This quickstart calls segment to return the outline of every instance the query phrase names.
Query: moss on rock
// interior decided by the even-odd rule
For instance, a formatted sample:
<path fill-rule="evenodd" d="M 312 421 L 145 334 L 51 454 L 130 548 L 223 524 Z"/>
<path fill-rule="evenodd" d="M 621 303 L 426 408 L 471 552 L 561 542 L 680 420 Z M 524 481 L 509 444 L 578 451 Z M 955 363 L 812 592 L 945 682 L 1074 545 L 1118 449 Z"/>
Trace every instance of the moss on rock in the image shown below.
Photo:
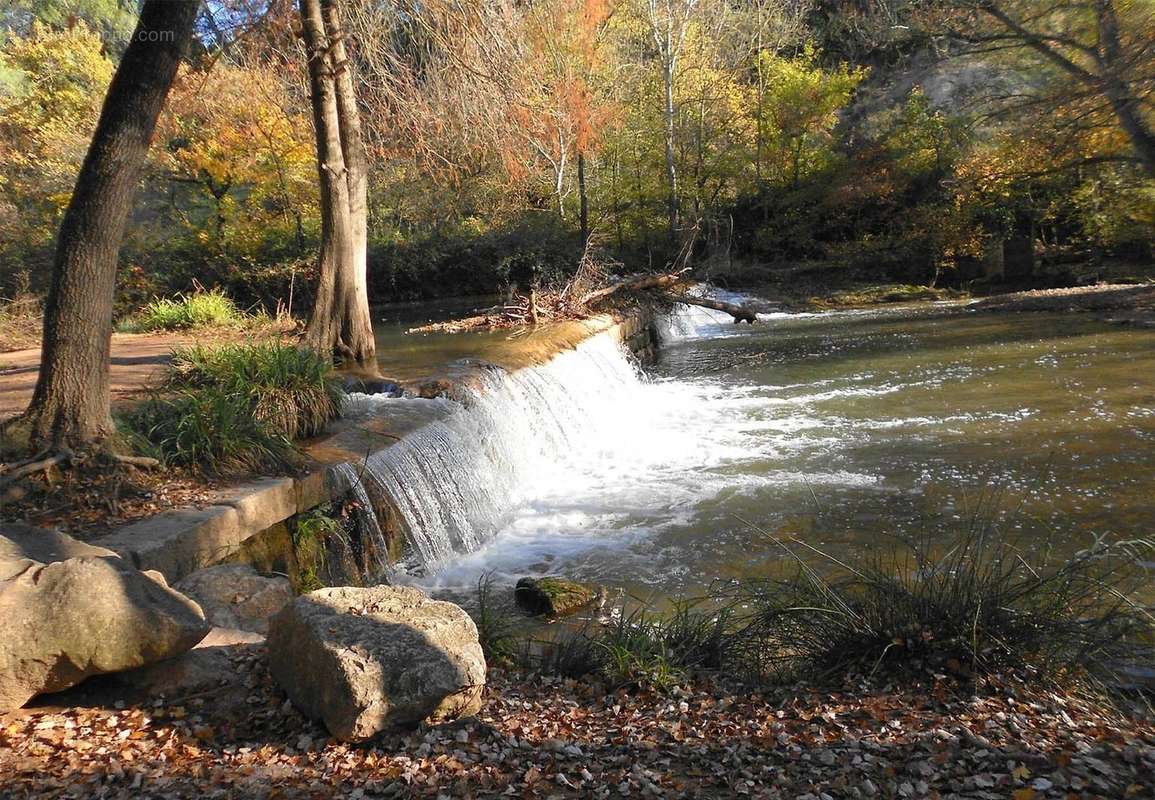
<path fill-rule="evenodd" d="M 524 578 L 518 581 L 515 588 L 515 597 L 519 605 L 530 613 L 554 617 L 567 616 L 593 603 L 599 595 L 598 589 L 592 586 L 556 577 L 547 577 L 538 579 Z"/>

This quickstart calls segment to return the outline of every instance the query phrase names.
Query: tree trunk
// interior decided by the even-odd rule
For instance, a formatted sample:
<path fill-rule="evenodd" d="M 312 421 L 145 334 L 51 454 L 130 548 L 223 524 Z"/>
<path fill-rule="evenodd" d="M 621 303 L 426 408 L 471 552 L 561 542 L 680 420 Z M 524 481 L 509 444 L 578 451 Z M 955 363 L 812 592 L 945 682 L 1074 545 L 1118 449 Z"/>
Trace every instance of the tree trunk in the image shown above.
<path fill-rule="evenodd" d="M 674 147 L 674 132 L 675 109 L 673 89 L 675 64 L 671 56 L 663 65 L 663 76 L 665 95 L 664 115 L 665 161 L 668 194 L 667 201 L 668 223 L 668 232 L 671 243 L 676 240 L 679 212 L 677 174 Z"/>
<path fill-rule="evenodd" d="M 1141 103 L 1124 75 L 1124 62 L 1117 18 L 1112 0 L 1096 0 L 1096 18 L 1104 65 L 1103 90 L 1109 101 L 1124 132 L 1131 142 L 1149 177 L 1155 177 L 1155 133 L 1147 123 L 1142 112 Z"/>
<path fill-rule="evenodd" d="M 319 352 L 361 365 L 371 364 L 376 356 L 367 295 L 367 162 L 351 71 L 343 41 L 336 0 L 299 0 L 307 52 L 321 194 L 322 238 L 319 259 L 319 281 L 315 302 L 306 331 L 305 343 Z"/>
<path fill-rule="evenodd" d="M 577 174 L 579 194 L 579 215 L 581 242 L 584 250 L 588 242 L 590 235 L 588 208 L 588 199 L 585 170 L 585 154 L 579 151 L 577 158 Z"/>
<path fill-rule="evenodd" d="M 135 32 L 110 85 L 100 116 L 59 232 L 45 312 L 42 363 L 33 398 L 25 415 L 33 445 L 84 449 L 102 441 L 114 431 L 110 410 L 109 363 L 117 258 L 128 216 L 157 120 L 176 75 L 186 43 L 190 40 L 200 0 L 145 0 Z"/>

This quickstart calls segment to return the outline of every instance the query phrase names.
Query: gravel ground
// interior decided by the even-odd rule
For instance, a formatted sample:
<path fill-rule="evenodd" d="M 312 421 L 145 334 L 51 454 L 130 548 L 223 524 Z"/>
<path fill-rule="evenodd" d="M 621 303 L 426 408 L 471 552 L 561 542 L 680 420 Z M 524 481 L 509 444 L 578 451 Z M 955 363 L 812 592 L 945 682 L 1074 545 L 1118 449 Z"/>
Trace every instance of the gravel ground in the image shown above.
<path fill-rule="evenodd" d="M 854 687 L 835 693 L 783 692 L 773 696 L 732 691 L 709 679 L 665 695 L 528 675 L 494 672 L 480 716 L 452 725 L 385 736 L 364 745 L 342 745 L 296 713 L 267 677 L 262 647 L 252 646 L 234 653 L 230 685 L 174 701 L 131 705 L 113 702 L 77 708 L 34 707 L 0 718 L 0 795 L 5 798 L 352 798 L 397 797 L 466 798 L 780 797 L 801 800 L 849 798 L 1151 798 L 1155 781 L 1155 731 L 1149 723 L 1123 718 L 1093 703 L 1010 681 L 978 698 L 941 682 L 921 691 Z"/>

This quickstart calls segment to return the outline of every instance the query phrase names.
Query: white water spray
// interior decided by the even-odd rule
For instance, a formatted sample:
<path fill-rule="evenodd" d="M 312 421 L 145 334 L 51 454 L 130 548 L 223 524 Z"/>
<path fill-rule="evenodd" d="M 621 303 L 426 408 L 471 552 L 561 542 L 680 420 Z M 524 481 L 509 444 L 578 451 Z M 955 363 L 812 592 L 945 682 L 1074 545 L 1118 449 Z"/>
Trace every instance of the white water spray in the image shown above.
<path fill-rule="evenodd" d="M 642 386 L 637 370 L 615 341 L 599 336 L 553 358 L 549 363 L 511 373 L 495 368 L 483 372 L 477 388 L 466 388 L 462 404 L 443 419 L 429 423 L 392 446 L 367 457 L 361 483 L 387 496 L 405 521 L 407 539 L 422 570 L 430 573 L 456 555 L 477 550 L 501 527 L 514 507 L 539 489 L 546 476 L 554 474 L 559 464 L 596 451 L 611 432 L 605 425 Z M 381 413 L 388 413 L 390 400 L 380 400 Z M 363 410 L 372 405 L 360 397 L 357 405 Z"/>

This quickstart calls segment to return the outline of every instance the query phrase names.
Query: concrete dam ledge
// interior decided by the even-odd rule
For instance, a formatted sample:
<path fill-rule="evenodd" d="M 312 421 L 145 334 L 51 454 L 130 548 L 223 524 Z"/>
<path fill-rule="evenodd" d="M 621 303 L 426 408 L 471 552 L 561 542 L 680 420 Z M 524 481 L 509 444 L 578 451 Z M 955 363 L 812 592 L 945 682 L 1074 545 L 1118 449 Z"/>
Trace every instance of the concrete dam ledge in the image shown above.
<path fill-rule="evenodd" d="M 436 368 L 425 377 L 404 382 L 405 393 L 428 399 L 397 400 L 396 411 L 368 416 L 352 414 L 335 421 L 326 435 L 305 443 L 303 449 L 316 466 L 300 477 L 261 478 L 220 491 L 208 506 L 176 509 L 123 526 L 93 542 L 116 552 L 142 570 L 157 570 L 171 583 L 205 567 L 223 563 L 247 562 L 264 571 L 295 572 L 292 537 L 284 523 L 297 515 L 307 513 L 337 499 L 348 490 L 338 473 L 358 468 L 371 454 L 387 449 L 434 422 L 448 416 L 467 394 L 459 388 L 481 386 L 481 376 L 495 368 L 512 372 L 540 365 L 594 337 L 605 337 L 624 346 L 643 362 L 655 358 L 657 341 L 652 314 L 642 308 L 611 317 L 607 315 L 543 326 L 487 347 L 482 358 L 466 358 Z"/>

